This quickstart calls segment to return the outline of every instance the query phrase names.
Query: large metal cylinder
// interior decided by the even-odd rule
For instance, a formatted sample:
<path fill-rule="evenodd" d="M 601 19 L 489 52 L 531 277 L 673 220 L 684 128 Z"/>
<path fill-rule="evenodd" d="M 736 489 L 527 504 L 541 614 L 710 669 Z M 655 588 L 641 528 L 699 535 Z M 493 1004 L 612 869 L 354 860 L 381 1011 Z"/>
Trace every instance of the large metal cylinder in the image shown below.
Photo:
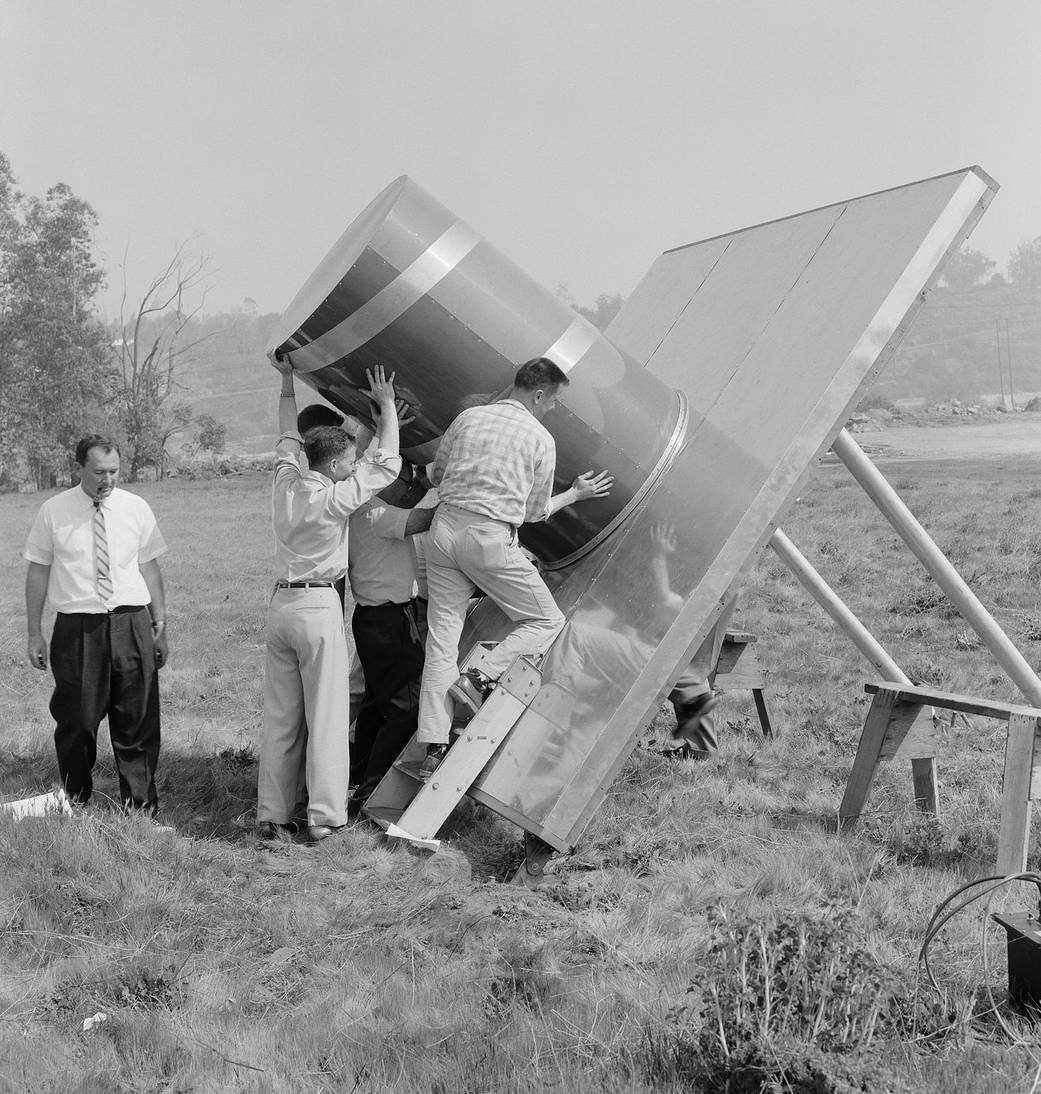
<path fill-rule="evenodd" d="M 610 496 L 565 509 L 547 522 L 523 527 L 520 538 L 552 569 L 567 565 L 601 542 L 624 518 L 671 463 L 687 432 L 686 400 L 616 348 L 594 326 L 540 286 L 405 175 L 380 193 L 346 230 L 291 303 L 284 316 L 276 349 L 289 353 L 297 375 L 343 411 L 367 418 L 365 369 L 379 362 L 396 373 L 396 385 L 416 413 L 416 421 L 402 432 L 402 449 L 419 462 L 431 458 L 441 435 L 462 408 L 489 399 L 509 386 L 518 365 L 535 356 L 550 357 L 568 374 L 570 383 L 557 406 L 543 421 L 557 442 L 557 492 L 586 470 L 608 470 L 616 480 Z"/>

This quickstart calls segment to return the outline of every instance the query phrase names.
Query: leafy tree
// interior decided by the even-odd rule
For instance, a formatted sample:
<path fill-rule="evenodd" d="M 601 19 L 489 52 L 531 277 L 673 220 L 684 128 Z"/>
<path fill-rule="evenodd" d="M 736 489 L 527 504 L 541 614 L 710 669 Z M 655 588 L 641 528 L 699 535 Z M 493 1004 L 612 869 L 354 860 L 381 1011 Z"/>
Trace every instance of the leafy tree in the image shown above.
<path fill-rule="evenodd" d="M 205 279 L 206 258 L 200 253 L 190 254 L 186 244 L 181 244 L 165 268 L 154 276 L 135 307 L 127 309 L 125 283 L 116 350 L 116 379 L 118 414 L 126 437 L 129 478 L 134 481 L 145 467 L 154 467 L 160 479 L 166 475 L 167 445 L 170 438 L 186 429 L 192 419 L 191 405 L 181 394 L 183 389 L 178 379 L 178 367 L 187 363 L 196 347 L 211 335 L 197 333 L 197 316 L 205 300 L 204 292 L 196 306 L 186 311 L 185 300 Z"/>
<path fill-rule="evenodd" d="M 105 277 L 93 259 L 93 232 L 98 220 L 92 208 L 63 183 L 50 188 L 43 199 L 19 193 L 9 160 L 0 153 L 0 478 L 11 484 L 28 481 L 39 487 L 55 484 L 68 468 L 68 455 L 76 439 L 91 429 L 104 428 L 110 381 L 108 336 L 93 312 L 93 300 Z"/>
<path fill-rule="evenodd" d="M 583 316 L 599 329 L 604 330 L 615 317 L 624 303 L 624 297 L 619 294 L 610 294 L 602 293 L 597 296 L 594 307 L 590 307 L 572 304 L 573 309 L 579 314 Z"/>
<path fill-rule="evenodd" d="M 196 427 L 195 441 L 199 450 L 212 452 L 216 454 L 224 453 L 226 438 L 226 425 L 209 414 L 202 414 L 195 419 Z"/>
<path fill-rule="evenodd" d="M 566 283 L 559 283 L 555 290 L 554 295 L 569 306 L 576 312 L 588 320 L 600 330 L 604 330 L 614 318 L 624 303 L 624 297 L 619 294 L 612 294 L 602 293 L 598 295 L 593 306 L 576 305 Z"/>
<path fill-rule="evenodd" d="M 1029 241 L 1022 241 L 1010 255 L 1008 265 L 1009 281 L 1017 288 L 1041 289 L 1041 236 Z"/>
<path fill-rule="evenodd" d="M 994 261 L 981 252 L 963 245 L 950 259 L 943 274 L 943 284 L 952 290 L 963 291 L 983 285 L 988 279 L 996 265 Z"/>

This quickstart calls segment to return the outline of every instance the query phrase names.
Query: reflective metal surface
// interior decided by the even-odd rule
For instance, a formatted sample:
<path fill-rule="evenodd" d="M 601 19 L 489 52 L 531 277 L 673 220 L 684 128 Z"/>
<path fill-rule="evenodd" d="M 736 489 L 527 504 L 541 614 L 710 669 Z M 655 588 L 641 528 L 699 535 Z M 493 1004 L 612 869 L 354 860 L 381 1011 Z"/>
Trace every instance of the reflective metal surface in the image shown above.
<path fill-rule="evenodd" d="M 647 372 L 553 295 L 536 284 L 469 227 L 404 176 L 382 192 L 350 226 L 286 310 L 277 349 L 289 353 L 299 376 L 343 411 L 367 418 L 365 368 L 379 362 L 396 373 L 396 383 L 418 417 L 403 433 L 403 449 L 415 459 L 431 459 L 438 439 L 462 407 L 487 399 L 509 385 L 518 365 L 535 356 L 551 356 L 571 380 L 558 407 L 543 420 L 557 443 L 557 490 L 565 489 L 576 475 L 590 469 L 611 471 L 616 481 L 610 496 L 561 511 L 551 521 L 522 528 L 522 540 L 550 567 L 568 566 L 622 522 L 675 457 L 686 434 L 685 398 Z"/>
<path fill-rule="evenodd" d="M 678 671 L 711 629 L 723 596 L 748 571 L 815 459 L 831 442 L 876 369 L 898 342 L 921 296 L 982 213 L 997 187 L 982 171 L 969 169 L 668 252 L 656 262 L 608 332 L 654 374 L 685 390 L 695 411 L 687 446 L 621 531 L 556 580 L 555 594 L 569 621 L 544 663 L 544 687 L 479 780 L 475 796 L 511 817 L 524 817 L 528 829 L 559 848 L 573 845 Z M 474 615 L 470 636 L 494 637 L 502 623 L 493 607 L 483 607 Z"/>

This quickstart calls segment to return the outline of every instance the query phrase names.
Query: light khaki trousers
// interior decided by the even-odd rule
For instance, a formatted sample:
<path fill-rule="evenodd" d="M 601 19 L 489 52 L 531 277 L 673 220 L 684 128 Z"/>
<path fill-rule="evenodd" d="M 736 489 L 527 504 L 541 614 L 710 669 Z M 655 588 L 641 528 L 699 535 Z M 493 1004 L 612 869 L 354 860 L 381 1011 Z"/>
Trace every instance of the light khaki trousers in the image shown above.
<path fill-rule="evenodd" d="M 304 772 L 308 795 L 308 825 L 345 825 L 349 764 L 348 727 L 349 705 L 348 652 L 341 602 L 333 588 L 276 589 L 268 607 L 264 696 L 264 724 L 258 776 L 258 820 L 286 824 L 293 818 L 300 773 Z"/>
<path fill-rule="evenodd" d="M 428 630 L 421 690 L 417 740 L 426 743 L 448 743 L 453 706 L 447 692 L 458 676 L 459 642 L 470 597 L 480 588 L 517 625 L 494 649 L 483 656 L 477 667 L 494 681 L 521 654 L 542 654 L 552 643 L 564 624 L 564 617 L 534 565 L 519 548 L 515 529 L 509 524 L 442 503 L 434 519 L 427 546 Z"/>

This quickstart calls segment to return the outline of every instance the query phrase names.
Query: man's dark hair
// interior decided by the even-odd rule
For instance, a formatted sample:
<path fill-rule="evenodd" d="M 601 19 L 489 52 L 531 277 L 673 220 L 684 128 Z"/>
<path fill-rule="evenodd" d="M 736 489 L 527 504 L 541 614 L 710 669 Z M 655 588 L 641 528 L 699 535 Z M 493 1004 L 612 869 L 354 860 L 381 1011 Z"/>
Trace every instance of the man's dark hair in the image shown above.
<path fill-rule="evenodd" d="M 519 368 L 514 379 L 514 386 L 523 390 L 530 391 L 540 389 L 563 387 L 568 385 L 569 381 L 565 373 L 551 360 L 545 357 L 540 357 L 528 361 Z"/>
<path fill-rule="evenodd" d="M 75 450 L 75 461 L 78 466 L 85 467 L 90 449 L 99 448 L 106 455 L 114 451 L 120 457 L 119 445 L 113 439 L 97 434 L 91 434 L 78 441 Z"/>
<path fill-rule="evenodd" d="M 304 439 L 304 450 L 309 466 L 313 468 L 323 466 L 333 459 L 343 456 L 350 445 L 354 443 L 355 438 L 342 428 L 330 426 L 316 426 L 308 431 Z"/>
<path fill-rule="evenodd" d="M 313 428 L 321 426 L 334 427 L 341 427 L 344 421 L 344 417 L 332 408 L 324 404 L 316 403 L 303 408 L 297 415 L 297 431 L 302 435 Z"/>

